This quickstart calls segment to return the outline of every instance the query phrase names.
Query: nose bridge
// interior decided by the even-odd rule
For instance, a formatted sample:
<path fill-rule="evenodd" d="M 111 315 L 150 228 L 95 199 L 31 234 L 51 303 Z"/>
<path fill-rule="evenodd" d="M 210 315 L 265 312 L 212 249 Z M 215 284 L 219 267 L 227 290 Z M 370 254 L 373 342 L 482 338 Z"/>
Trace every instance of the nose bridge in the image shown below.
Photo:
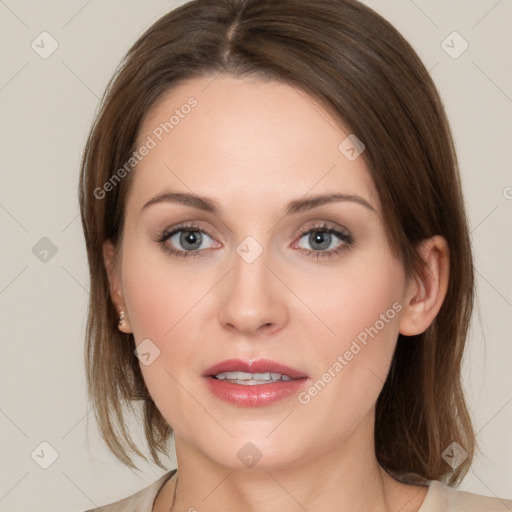
<path fill-rule="evenodd" d="M 233 265 L 232 270 L 227 277 L 227 283 L 223 290 L 223 295 L 219 311 L 219 320 L 225 327 L 249 334 L 256 334 L 261 327 L 277 329 L 283 326 L 287 318 L 287 313 L 283 295 L 279 289 L 279 284 L 273 274 L 268 267 L 272 265 L 270 251 L 266 250 L 254 237 L 248 236 L 238 244 L 233 255 Z"/>

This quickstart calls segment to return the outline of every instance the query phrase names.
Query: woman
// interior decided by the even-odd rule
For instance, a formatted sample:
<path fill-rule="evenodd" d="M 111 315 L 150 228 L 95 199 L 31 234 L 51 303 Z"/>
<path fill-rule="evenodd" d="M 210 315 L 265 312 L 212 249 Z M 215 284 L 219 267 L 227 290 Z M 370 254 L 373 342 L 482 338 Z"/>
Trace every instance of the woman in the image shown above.
<path fill-rule="evenodd" d="M 135 468 L 129 452 L 144 457 L 124 425 L 125 405 L 140 405 L 150 455 L 157 465 L 174 437 L 178 466 L 148 488 L 100 510 L 133 511 L 273 510 L 470 511 L 512 510 L 512 502 L 453 490 L 471 465 L 476 440 L 461 387 L 460 365 L 473 303 L 473 265 L 460 181 L 448 123 L 435 86 L 416 54 L 392 26 L 368 8 L 352 0 L 194 0 L 162 17 L 134 44 L 110 85 L 84 151 L 80 189 L 80 204 L 91 275 L 91 300 L 87 333 L 88 384 L 103 438 L 118 459 Z"/>

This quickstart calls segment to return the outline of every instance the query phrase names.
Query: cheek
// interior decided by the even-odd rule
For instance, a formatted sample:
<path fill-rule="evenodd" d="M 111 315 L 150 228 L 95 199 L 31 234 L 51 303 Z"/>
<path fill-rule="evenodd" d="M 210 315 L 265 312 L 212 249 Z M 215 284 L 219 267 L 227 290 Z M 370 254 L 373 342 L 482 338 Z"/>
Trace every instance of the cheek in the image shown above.
<path fill-rule="evenodd" d="M 321 332 L 327 332 L 325 339 L 327 345 L 337 349 L 342 349 L 349 346 L 351 341 L 357 337 L 364 342 L 365 335 L 370 330 L 376 336 L 374 327 L 378 330 L 381 339 L 390 337 L 391 332 L 397 332 L 405 279 L 401 265 L 388 252 L 375 250 L 354 254 L 319 286 L 318 281 L 311 290 L 316 290 L 311 303 L 315 305 L 315 311 L 320 318 L 330 329 L 330 333 L 324 328 Z"/>
<path fill-rule="evenodd" d="M 165 337 L 184 313 L 185 302 L 190 298 L 190 293 L 186 290 L 177 270 L 170 265 L 164 252 L 158 247 L 157 243 L 145 240 L 142 234 L 129 234 L 125 239 L 123 250 L 123 265 L 122 270 L 125 299 L 132 329 L 137 343 L 146 338 L 158 340 Z"/>
<path fill-rule="evenodd" d="M 376 375 L 376 379 L 384 379 L 396 344 L 403 291 L 405 277 L 401 265 L 386 251 L 377 248 L 374 250 L 355 253 L 345 260 L 330 278 L 324 280 L 323 286 L 317 288 L 311 303 L 315 305 L 315 313 L 329 329 L 324 328 L 316 322 L 317 332 L 321 341 L 308 348 L 316 352 L 315 358 L 324 369 L 318 368 L 320 372 L 329 370 L 335 362 L 342 363 L 344 377 L 338 381 L 349 378 L 366 379 L 369 369 Z M 310 324 L 308 339 L 313 337 L 313 320 Z"/>
<path fill-rule="evenodd" d="M 403 308 L 402 295 L 405 276 L 401 267 L 388 253 L 377 252 L 370 254 L 362 254 L 346 265 L 344 272 L 333 280 L 318 307 L 317 313 L 333 331 L 322 336 L 320 342 L 309 347 L 311 358 L 318 362 L 311 386 L 298 398 L 310 414 L 347 429 L 346 433 L 357 425 L 374 405 L 386 379 L 396 344 L 400 313 Z M 328 416 L 324 416 L 325 411 L 329 411 Z M 311 329 L 308 338 L 312 335 Z"/>
<path fill-rule="evenodd" d="M 172 417 L 176 411 L 187 411 L 193 403 L 180 386 L 183 368 L 199 376 L 201 359 L 197 357 L 200 352 L 200 335 L 206 331 L 199 326 L 210 320 L 210 312 L 205 312 L 204 292 L 213 286 L 214 278 L 199 274 L 184 273 L 181 265 L 172 265 L 164 252 L 154 247 L 146 246 L 139 240 L 126 237 L 125 241 L 122 272 L 124 296 L 136 346 L 140 346 L 141 353 L 149 353 L 150 364 L 144 364 L 144 358 L 141 358 L 141 370 L 147 387 L 155 402 L 166 418 Z M 190 384 L 186 388 L 192 391 Z"/>

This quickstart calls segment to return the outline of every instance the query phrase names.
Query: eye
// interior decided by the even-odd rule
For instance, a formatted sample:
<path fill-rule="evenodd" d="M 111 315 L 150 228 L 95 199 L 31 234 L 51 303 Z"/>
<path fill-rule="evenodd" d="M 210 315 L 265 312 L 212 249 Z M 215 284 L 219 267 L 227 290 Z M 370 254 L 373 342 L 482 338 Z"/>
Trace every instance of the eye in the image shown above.
<path fill-rule="evenodd" d="M 300 232 L 301 236 L 298 243 L 302 252 L 308 256 L 317 257 L 330 257 L 335 256 L 348 249 L 353 245 L 353 240 L 349 233 L 323 223 L 322 225 L 314 226 Z M 310 245 L 311 249 L 304 248 L 300 243 L 304 239 L 306 243 Z"/>
<path fill-rule="evenodd" d="M 165 251 L 174 256 L 187 257 L 195 257 L 200 256 L 205 249 L 210 248 L 208 245 L 209 241 L 214 239 L 205 230 L 195 225 L 188 224 L 175 227 L 169 231 L 165 231 L 158 236 L 157 240 Z"/>
<path fill-rule="evenodd" d="M 335 256 L 350 248 L 354 243 L 350 234 L 325 223 L 320 225 L 314 226 L 299 232 L 299 241 L 293 244 L 291 248 L 298 248 L 302 254 L 318 258 Z M 201 257 L 207 248 L 221 247 L 208 232 L 194 224 L 185 224 L 165 231 L 157 236 L 157 241 L 168 254 L 180 257 Z M 304 239 L 311 249 L 304 248 L 300 242 Z M 217 245 L 208 245 L 212 242 Z"/>

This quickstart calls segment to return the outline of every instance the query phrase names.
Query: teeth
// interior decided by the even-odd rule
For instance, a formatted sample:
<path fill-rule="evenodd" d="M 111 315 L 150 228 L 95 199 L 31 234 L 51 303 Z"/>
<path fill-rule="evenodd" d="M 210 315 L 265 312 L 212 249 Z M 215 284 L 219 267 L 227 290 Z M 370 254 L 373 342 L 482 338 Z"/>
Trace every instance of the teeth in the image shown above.
<path fill-rule="evenodd" d="M 220 373 L 215 376 L 218 380 L 227 380 L 241 384 L 250 385 L 257 384 L 261 382 L 267 382 L 288 381 L 293 379 L 287 375 L 272 372 L 260 373 L 250 373 L 238 371 L 234 372 L 224 372 Z"/>

